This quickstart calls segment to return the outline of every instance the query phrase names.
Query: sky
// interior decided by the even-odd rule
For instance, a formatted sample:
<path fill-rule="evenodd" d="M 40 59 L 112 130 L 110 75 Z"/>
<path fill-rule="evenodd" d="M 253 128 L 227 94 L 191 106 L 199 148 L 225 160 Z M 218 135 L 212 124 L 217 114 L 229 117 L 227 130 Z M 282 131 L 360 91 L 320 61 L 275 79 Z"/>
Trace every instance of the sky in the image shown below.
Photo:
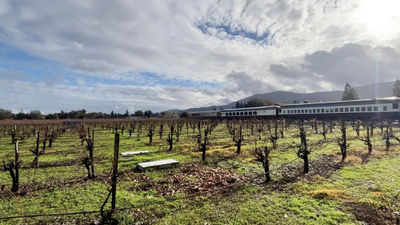
<path fill-rule="evenodd" d="M 354 86 L 394 80 L 400 77 L 400 0 L 281 0 L 216 1 L 208 0 L 114 0 L 71 0 L 65 1 L 43 0 L 0 0 L 0 108 L 9 109 L 14 112 L 40 110 L 45 113 L 83 109 L 89 111 L 120 112 L 152 109 L 157 111 L 226 104 L 251 95 L 280 90 L 306 93 L 342 89 L 347 81 Z"/>

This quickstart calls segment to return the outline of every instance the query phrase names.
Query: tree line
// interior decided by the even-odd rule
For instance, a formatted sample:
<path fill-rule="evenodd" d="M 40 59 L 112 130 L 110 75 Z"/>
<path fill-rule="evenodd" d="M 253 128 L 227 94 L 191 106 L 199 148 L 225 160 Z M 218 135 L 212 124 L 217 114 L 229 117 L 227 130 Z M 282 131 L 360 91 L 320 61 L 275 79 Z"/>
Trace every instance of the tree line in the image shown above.
<path fill-rule="evenodd" d="M 0 120 L 11 119 L 19 120 L 30 119 L 36 120 L 45 119 L 97 119 L 118 118 L 141 117 L 149 118 L 153 117 L 157 117 L 165 115 L 165 113 L 154 113 L 150 110 L 142 111 L 143 110 L 138 110 L 131 114 L 126 109 L 125 113 L 117 113 L 111 110 L 111 113 L 95 112 L 88 112 L 84 109 L 78 110 L 73 110 L 69 112 L 62 111 L 55 113 L 44 114 L 39 110 L 33 110 L 28 113 L 20 112 L 15 114 L 10 110 L 0 109 Z"/>
<path fill-rule="evenodd" d="M 253 107 L 268 106 L 273 105 L 273 102 L 267 99 L 253 98 L 246 102 L 236 102 L 235 107 L 236 108 L 242 108 Z"/>

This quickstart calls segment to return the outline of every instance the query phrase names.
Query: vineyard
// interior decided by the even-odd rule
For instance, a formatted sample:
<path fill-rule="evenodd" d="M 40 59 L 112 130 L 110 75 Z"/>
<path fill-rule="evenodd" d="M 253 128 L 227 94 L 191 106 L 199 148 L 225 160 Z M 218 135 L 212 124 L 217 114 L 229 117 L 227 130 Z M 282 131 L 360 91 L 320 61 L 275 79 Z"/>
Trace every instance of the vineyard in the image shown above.
<path fill-rule="evenodd" d="M 257 119 L 235 120 L 147 119 L 106 119 L 100 120 L 88 120 L 4 121 L 0 123 L 0 155 L 2 171 L 0 175 L 0 224 L 86 224 L 90 223 L 151 224 L 378 224 L 399 224 L 400 166 L 400 124 L 395 121 L 327 121 L 267 120 Z M 148 169 L 143 172 L 137 169 L 138 163 L 161 160 L 176 159 L 180 164 L 166 169 Z M 131 155 L 122 153 L 143 151 L 144 154 Z"/>

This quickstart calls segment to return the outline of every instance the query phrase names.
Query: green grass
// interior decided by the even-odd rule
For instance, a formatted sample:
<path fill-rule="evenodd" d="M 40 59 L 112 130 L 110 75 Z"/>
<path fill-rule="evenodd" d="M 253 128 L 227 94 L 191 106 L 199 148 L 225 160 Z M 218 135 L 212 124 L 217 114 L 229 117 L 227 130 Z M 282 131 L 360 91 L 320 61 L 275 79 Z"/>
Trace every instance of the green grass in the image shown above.
<path fill-rule="evenodd" d="M 147 131 L 143 126 L 139 140 L 136 132 L 130 138 L 127 131 L 120 137 L 120 152 L 144 150 L 148 150 L 151 154 L 135 156 L 127 160 L 120 158 L 119 169 L 122 175 L 118 178 L 117 207 L 139 207 L 129 210 L 115 212 L 114 216 L 122 224 L 140 223 L 145 224 L 361 224 L 353 210 L 348 203 L 368 204 L 377 211 L 382 207 L 392 212 L 400 210 L 396 197 L 400 192 L 400 180 L 396 176 L 400 168 L 399 147 L 394 143 L 389 153 L 384 150 L 384 142 L 377 128 L 373 140 L 374 149 L 370 161 L 362 166 L 349 160 L 345 166 L 328 177 L 320 177 L 300 174 L 299 180 L 273 188 L 281 180 L 301 171 L 303 162 L 296 154 L 299 141 L 297 126 L 293 125 L 278 142 L 278 149 L 272 149 L 270 153 L 272 184 L 266 185 L 259 183 L 264 170 L 252 154 L 255 141 L 247 128 L 241 154 L 236 156 L 236 148 L 224 124 L 219 124 L 210 135 L 211 144 L 207 152 L 206 164 L 201 162 L 201 153 L 193 150 L 197 149 L 191 128 L 188 136 L 184 126 L 179 143 L 175 143 L 173 152 L 167 151 L 167 128 L 165 124 L 163 138 L 159 140 L 157 128 L 152 145 L 148 145 Z M 35 141 L 33 137 L 20 142 L 22 165 L 20 176 L 21 187 L 30 190 L 27 195 L 0 198 L 0 217 L 35 214 L 99 210 L 108 193 L 113 154 L 114 134 L 110 131 L 97 126 L 95 133 L 95 173 L 101 178 L 93 180 L 86 179 L 86 170 L 79 159 L 88 154 L 84 143 L 82 147 L 77 133 L 71 130 L 55 141 L 52 148 L 46 148 L 46 153 L 39 158 L 40 168 L 30 168 L 33 156 L 29 149 L 34 147 Z M 235 171 L 249 178 L 248 183 L 224 195 L 188 198 L 183 193 L 175 193 L 179 199 L 140 207 L 148 202 L 167 200 L 151 188 L 147 191 L 140 190 L 137 177 L 143 174 L 134 170 L 138 162 L 174 158 L 182 164 L 200 163 L 207 167 L 216 167 Z M 339 150 L 336 141 L 341 135 L 337 128 L 327 135 L 328 142 L 323 142 L 323 137 L 307 127 L 307 138 L 312 151 L 310 158 L 311 163 L 324 160 L 327 155 L 340 161 Z M 74 223 L 87 224 L 100 218 L 98 214 L 58 217 L 43 217 L 0 221 L 5 224 L 64 223 Z M 366 147 L 358 138 L 352 128 L 348 128 L 349 148 L 349 158 L 368 153 Z M 0 161 L 12 160 L 14 153 L 10 138 L 8 136 L 0 138 Z M 144 174 L 153 181 L 162 181 L 166 174 L 176 171 L 176 169 L 148 171 Z M 12 183 L 8 173 L 2 172 L 0 176 L 0 187 L 9 188 Z M 365 136 L 365 131 L 361 131 L 361 136 Z M 259 146 L 264 141 L 258 141 Z"/>

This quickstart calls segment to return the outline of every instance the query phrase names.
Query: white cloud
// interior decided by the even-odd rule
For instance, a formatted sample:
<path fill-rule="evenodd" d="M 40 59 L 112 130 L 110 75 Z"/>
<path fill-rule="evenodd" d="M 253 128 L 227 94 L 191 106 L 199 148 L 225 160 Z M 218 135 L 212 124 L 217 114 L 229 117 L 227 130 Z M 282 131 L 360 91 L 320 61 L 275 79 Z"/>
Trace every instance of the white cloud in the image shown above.
<path fill-rule="evenodd" d="M 124 112 L 126 108 L 130 111 L 141 109 L 142 110 L 150 109 L 156 111 L 160 111 L 173 108 L 176 106 L 181 109 L 196 107 L 200 105 L 208 105 L 225 104 L 235 100 L 236 95 L 232 96 L 228 93 L 222 94 L 217 90 L 209 87 L 200 87 L 196 89 L 191 88 L 168 86 L 132 86 L 118 85 L 96 84 L 90 87 L 84 86 L 59 85 L 53 84 L 49 85 L 48 82 L 33 82 L 14 80 L 6 80 L 0 77 L 0 96 L 2 96 L 2 100 L 0 104 L 0 108 L 6 108 L 18 112 L 22 107 L 26 112 L 35 109 L 39 109 L 46 113 L 63 110 L 66 111 L 84 108 L 90 111 L 100 111 L 107 112 L 118 108 L 119 111 Z M 244 97 L 243 95 L 238 97 Z"/>
<path fill-rule="evenodd" d="M 369 46 L 373 50 L 385 45 L 396 50 L 399 46 L 399 15 L 374 14 L 376 21 L 389 21 L 391 31 L 371 29 L 369 25 L 373 20 L 365 14 L 373 5 L 372 1 L 357 0 L 353 1 L 341 0 L 277 0 L 199 1 L 191 0 L 142 1 L 120 0 L 111 2 L 103 0 L 86 0 L 55 1 L 45 0 L 16 2 L 0 0 L 0 42 L 16 46 L 30 54 L 58 62 L 85 75 L 118 80 L 134 80 L 137 73 L 148 72 L 162 75 L 169 78 L 197 81 L 218 82 L 226 85 L 221 88 L 197 88 L 167 87 L 146 85 L 141 87 L 98 87 L 110 94 L 110 101 L 123 102 L 118 97 L 125 98 L 126 104 L 138 104 L 159 109 L 214 104 L 264 91 L 279 90 L 311 91 L 344 86 L 336 74 L 319 67 L 330 65 L 317 59 L 306 68 L 298 68 L 307 60 L 321 52 L 329 52 L 341 48 L 347 43 Z M 363 51 L 368 55 L 353 58 L 348 57 L 340 63 L 342 69 L 341 73 L 351 74 L 357 70 L 368 71 L 372 68 L 365 60 L 370 58 L 371 51 Z M 243 75 L 235 79 L 249 81 L 244 85 L 237 85 L 235 90 L 227 88 L 232 81 L 232 71 L 243 71 Z M 398 5 L 395 0 L 384 0 L 387 8 L 393 4 Z M 86 94 L 88 98 L 94 98 L 97 102 L 96 94 Z M 136 95 L 121 95 L 121 91 L 134 93 Z M 21 94 L 19 90 L 14 90 L 14 95 Z M 257 88 L 251 88 L 251 84 L 258 84 Z M 73 86 L 58 90 L 70 90 Z M 360 82 L 359 78 L 355 78 L 354 82 Z M 84 82 L 80 82 L 79 86 L 85 86 Z M 151 95 L 163 95 L 156 98 Z M 258 40 L 262 36 L 266 40 Z M 357 69 L 350 65 L 358 65 Z"/>

